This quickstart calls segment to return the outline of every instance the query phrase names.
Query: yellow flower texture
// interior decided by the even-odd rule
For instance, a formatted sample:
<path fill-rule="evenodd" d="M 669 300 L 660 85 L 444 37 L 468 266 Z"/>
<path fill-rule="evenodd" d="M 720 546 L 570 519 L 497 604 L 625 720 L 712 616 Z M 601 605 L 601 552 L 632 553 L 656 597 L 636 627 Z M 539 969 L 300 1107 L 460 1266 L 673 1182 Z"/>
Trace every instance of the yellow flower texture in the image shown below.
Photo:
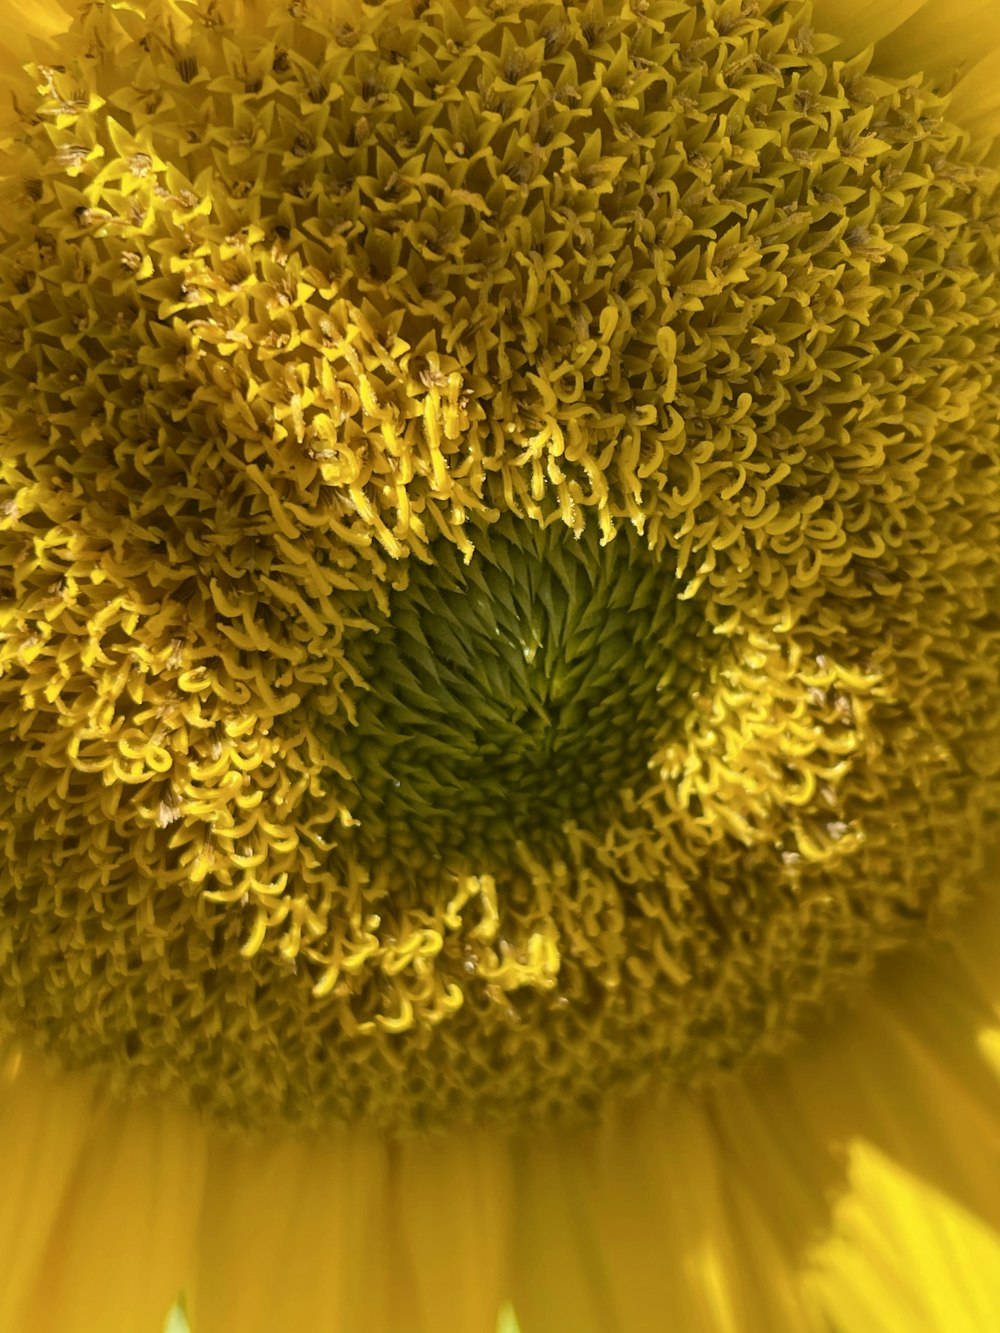
<path fill-rule="evenodd" d="M 997 1034 L 1000 858 L 1000 10 L 994 0 L 601 0 L 580 7 L 556 0 L 133 1 L 17 7 L 3 0 L 0 208 L 0 1169 L 12 1183 L 0 1206 L 0 1333 L 154 1333 L 182 1293 L 193 1333 L 491 1333 L 509 1300 L 525 1333 L 981 1332 L 1000 1323 L 1000 1038 Z"/>

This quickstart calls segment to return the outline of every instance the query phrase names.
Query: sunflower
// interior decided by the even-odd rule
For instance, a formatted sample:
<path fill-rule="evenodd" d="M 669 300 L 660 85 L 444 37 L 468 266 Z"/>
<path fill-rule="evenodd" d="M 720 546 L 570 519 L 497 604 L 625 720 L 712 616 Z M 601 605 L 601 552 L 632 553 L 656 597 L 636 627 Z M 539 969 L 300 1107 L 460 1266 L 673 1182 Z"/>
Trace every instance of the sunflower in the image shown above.
<path fill-rule="evenodd" d="M 178 1299 L 194 1333 L 490 1333 L 511 1306 L 523 1333 L 981 1333 L 1000 1324 L 1000 13 L 996 0 L 297 0 L 0 1 L 0 551 L 0 1333 L 156 1333 Z"/>

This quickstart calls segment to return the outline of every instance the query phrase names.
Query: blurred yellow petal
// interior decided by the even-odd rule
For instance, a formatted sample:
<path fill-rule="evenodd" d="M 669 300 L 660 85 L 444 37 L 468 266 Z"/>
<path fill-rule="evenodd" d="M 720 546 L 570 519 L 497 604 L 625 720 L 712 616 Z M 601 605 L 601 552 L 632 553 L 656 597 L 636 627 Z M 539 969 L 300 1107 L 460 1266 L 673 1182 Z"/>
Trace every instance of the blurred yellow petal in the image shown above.
<path fill-rule="evenodd" d="M 878 72 L 903 78 L 916 73 L 926 73 L 936 80 L 942 90 L 952 92 L 949 115 L 979 139 L 1000 135 L 1000 4 L 995 0 L 956 0 L 955 4 L 940 0 L 814 0 L 814 15 L 816 26 L 843 40 L 831 54 L 835 57 L 852 55 L 875 43 L 876 49 L 872 68 Z"/>
<path fill-rule="evenodd" d="M 768 1333 L 781 1327 L 809 1330 L 808 1315 L 793 1285 L 793 1273 L 776 1247 L 765 1216 L 732 1178 L 709 1115 L 697 1105 L 679 1098 L 661 1107 L 650 1104 L 620 1116 L 600 1130 L 526 1140 L 517 1150 L 518 1224 L 513 1291 L 522 1333 L 544 1333 L 562 1327 L 605 1333 L 659 1333 L 665 1326 L 696 1333 Z"/>
<path fill-rule="evenodd" d="M 956 3 L 929 0 L 885 40 L 878 50 L 877 63 L 880 70 L 902 77 L 920 71 L 937 78 L 950 93 L 949 115 L 979 139 L 1000 135 L 1000 4 L 995 0 L 960 0 Z"/>
<path fill-rule="evenodd" d="M 949 104 L 949 113 L 957 122 L 965 127 L 977 138 L 987 138 L 1000 135 L 1000 49 L 994 49 L 975 64 L 957 82 Z"/>
<path fill-rule="evenodd" d="M 388 1149 L 373 1133 L 333 1133 L 322 1139 L 284 1134 L 273 1143 L 254 1137 L 213 1136 L 192 1273 L 187 1289 L 192 1327 L 199 1333 L 274 1333 L 278 1330 L 321 1329 L 326 1333 L 364 1329 L 366 1333 L 390 1333 L 389 1312 L 396 1284 L 406 1281 L 392 1259 L 392 1224 L 388 1188 Z"/>
<path fill-rule="evenodd" d="M 791 1054 L 775 1071 L 715 1096 L 724 1149 L 734 1175 L 755 1202 L 764 1200 L 787 1267 L 798 1273 L 802 1294 L 815 1313 L 850 1331 L 916 1329 L 946 1333 L 985 1328 L 983 1311 L 1000 1306 L 1000 1200 L 1000 1081 L 984 1052 L 997 1034 L 1000 907 L 995 899 L 966 916 L 954 931 L 954 943 L 889 963 L 850 1019 Z"/>
<path fill-rule="evenodd" d="M 28 4 L 19 4 L 12 0 L 0 0 L 0 61 L 20 63 L 33 58 L 34 50 L 32 39 L 47 39 L 65 31 L 70 27 L 72 3 L 64 6 L 53 0 L 33 0 Z"/>
<path fill-rule="evenodd" d="M 503 1139 L 472 1133 L 454 1138 L 416 1137 L 389 1147 L 375 1134 L 358 1128 L 323 1136 L 290 1136 L 273 1144 L 256 1137 L 213 1136 L 188 1303 L 196 1333 L 271 1333 L 283 1329 L 321 1328 L 331 1333 L 397 1333 L 493 1333 L 507 1288 L 506 1255 L 509 1211 L 509 1160 Z"/>
<path fill-rule="evenodd" d="M 842 39 L 842 44 L 835 54 L 853 54 L 897 31 L 908 19 L 924 10 L 932 0 L 814 0 L 813 15 L 816 27 Z"/>
<path fill-rule="evenodd" d="M 498 1313 L 510 1287 L 507 1265 L 511 1208 L 510 1156 L 505 1137 L 471 1130 L 464 1135 L 411 1137 L 400 1143 L 393 1154 L 392 1187 L 392 1217 L 401 1256 L 413 1280 L 413 1300 L 394 1310 L 392 1328 L 418 1333 L 495 1333 Z"/>
<path fill-rule="evenodd" d="M 827 0 L 814 0 L 813 9 L 815 26 L 842 38 L 843 53 L 852 54 L 873 43 L 881 43 L 877 57 L 880 67 L 903 76 L 919 71 L 940 72 L 970 66 L 1000 44 L 1000 7 L 995 0 Z"/>
<path fill-rule="evenodd" d="M 806 1279 L 831 1324 L 858 1333 L 919 1329 L 921 1333 L 982 1333 L 995 1325 L 1000 1307 L 1000 1233 L 882 1153 L 862 1141 L 851 1149 L 848 1193 L 835 1209 L 832 1236 L 814 1256 L 815 1269 Z M 982 1169 L 992 1175 L 994 1189 L 997 1181 L 996 1161 L 983 1160 Z"/>
<path fill-rule="evenodd" d="M 806 1130 L 849 1152 L 860 1141 L 869 1143 L 1000 1232 L 1000 1081 L 983 1054 L 982 1037 L 996 1030 L 997 981 L 988 988 L 962 956 L 978 935 L 975 949 L 1000 938 L 1000 901 L 994 896 L 967 915 L 956 930 L 956 945 L 940 945 L 888 963 L 870 995 L 814 1059 L 808 1050 L 787 1061 L 789 1103 L 796 1106 Z"/>
<path fill-rule="evenodd" d="M 68 1189 L 52 1225 L 35 1286 L 23 1310 L 18 1333 L 159 1333 L 182 1285 L 188 1266 L 201 1189 L 204 1159 L 204 1135 L 194 1118 L 169 1106 L 144 1103 L 130 1106 L 112 1103 L 96 1113 Z M 55 1105 L 62 1106 L 61 1088 Z"/>
<path fill-rule="evenodd" d="M 0 1330 L 5 1333 L 20 1322 L 19 1315 L 38 1275 L 52 1226 L 62 1203 L 91 1123 L 93 1094 L 90 1082 L 82 1078 L 51 1079 L 36 1061 L 10 1056 L 0 1068 L 0 1256 Z"/>
<path fill-rule="evenodd" d="M 514 1294 L 523 1333 L 543 1333 L 563 1325 L 597 1333 L 654 1333 L 668 1310 L 680 1329 L 743 1333 L 792 1331 L 975 1333 L 1000 1306 L 1000 1090 L 992 1064 L 1000 1025 L 1000 906 L 995 899 L 960 920 L 950 944 L 887 964 L 854 1014 L 756 1076 L 721 1086 L 698 1105 L 679 1100 L 657 1112 L 650 1104 L 600 1131 L 530 1138 L 518 1145 Z"/>
<path fill-rule="evenodd" d="M 915 72 L 952 75 L 965 73 L 987 55 L 1000 49 L 1000 6 L 993 0 L 926 0 L 905 21 L 893 26 L 879 53 L 880 66 L 890 72 L 904 77 Z"/>
<path fill-rule="evenodd" d="M 614 1333 L 619 1327 L 603 1254 L 599 1252 L 591 1214 L 583 1209 L 579 1198 L 580 1172 L 585 1152 L 577 1136 L 556 1136 L 549 1132 L 516 1141 L 514 1148 L 515 1180 L 515 1232 L 513 1254 L 512 1295 L 521 1333 L 547 1333 L 562 1326 L 577 1333 Z"/>

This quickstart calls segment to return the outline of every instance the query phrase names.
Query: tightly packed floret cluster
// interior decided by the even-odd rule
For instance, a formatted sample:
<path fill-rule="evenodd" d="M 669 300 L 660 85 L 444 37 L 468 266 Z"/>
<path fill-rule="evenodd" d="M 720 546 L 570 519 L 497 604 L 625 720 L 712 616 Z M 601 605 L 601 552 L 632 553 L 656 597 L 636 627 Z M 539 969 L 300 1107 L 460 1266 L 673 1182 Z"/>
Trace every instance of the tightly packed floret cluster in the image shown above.
<path fill-rule="evenodd" d="M 656 1076 L 695 1081 L 775 1048 L 884 952 L 932 930 L 974 885 L 998 817 L 1000 424 L 997 178 L 919 80 L 878 80 L 863 57 L 843 63 L 798 0 L 430 0 L 250 7 L 152 0 L 90 9 L 25 83 L 0 146 L 0 841 L 0 1028 L 125 1086 L 172 1088 L 233 1119 L 367 1117 L 383 1125 L 585 1111 Z"/>

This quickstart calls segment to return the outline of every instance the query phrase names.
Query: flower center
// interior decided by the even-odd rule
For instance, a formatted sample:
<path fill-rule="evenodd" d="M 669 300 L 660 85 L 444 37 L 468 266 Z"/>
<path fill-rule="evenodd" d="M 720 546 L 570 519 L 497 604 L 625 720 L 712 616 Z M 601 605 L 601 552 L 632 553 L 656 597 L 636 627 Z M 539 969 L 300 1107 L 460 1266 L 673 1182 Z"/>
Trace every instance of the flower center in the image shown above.
<path fill-rule="evenodd" d="M 371 645 L 359 642 L 358 669 L 367 686 L 350 729 L 329 740 L 355 774 L 343 800 L 359 821 L 358 845 L 370 858 L 397 854 L 412 866 L 447 858 L 508 860 L 521 839 L 536 848 L 550 844 L 566 823 L 604 829 L 617 813 L 623 793 L 645 783 L 649 756 L 681 729 L 692 687 L 711 660 L 710 636 L 692 613 L 692 603 L 678 600 L 676 579 L 630 529 L 602 548 L 593 527 L 576 537 L 562 524 L 546 528 L 509 521 L 509 516 L 475 533 L 475 553 L 466 565 L 448 541 L 435 542 L 430 564 L 412 562 L 407 588 L 394 596 Z"/>
<path fill-rule="evenodd" d="M 997 180 L 920 79 L 881 80 L 833 53 L 798 0 L 488 5 L 396 0 L 334 19 L 297 3 L 237 22 L 224 4 L 153 0 L 143 8 L 92 5 L 16 89 L 16 120 L 0 128 L 0 747 L 0 1036 L 95 1070 L 120 1089 L 167 1089 L 235 1120 L 362 1118 L 384 1125 L 582 1113 L 661 1078 L 693 1084 L 785 1044 L 888 951 L 925 934 L 970 892 L 1000 812 L 1000 434 Z"/>

